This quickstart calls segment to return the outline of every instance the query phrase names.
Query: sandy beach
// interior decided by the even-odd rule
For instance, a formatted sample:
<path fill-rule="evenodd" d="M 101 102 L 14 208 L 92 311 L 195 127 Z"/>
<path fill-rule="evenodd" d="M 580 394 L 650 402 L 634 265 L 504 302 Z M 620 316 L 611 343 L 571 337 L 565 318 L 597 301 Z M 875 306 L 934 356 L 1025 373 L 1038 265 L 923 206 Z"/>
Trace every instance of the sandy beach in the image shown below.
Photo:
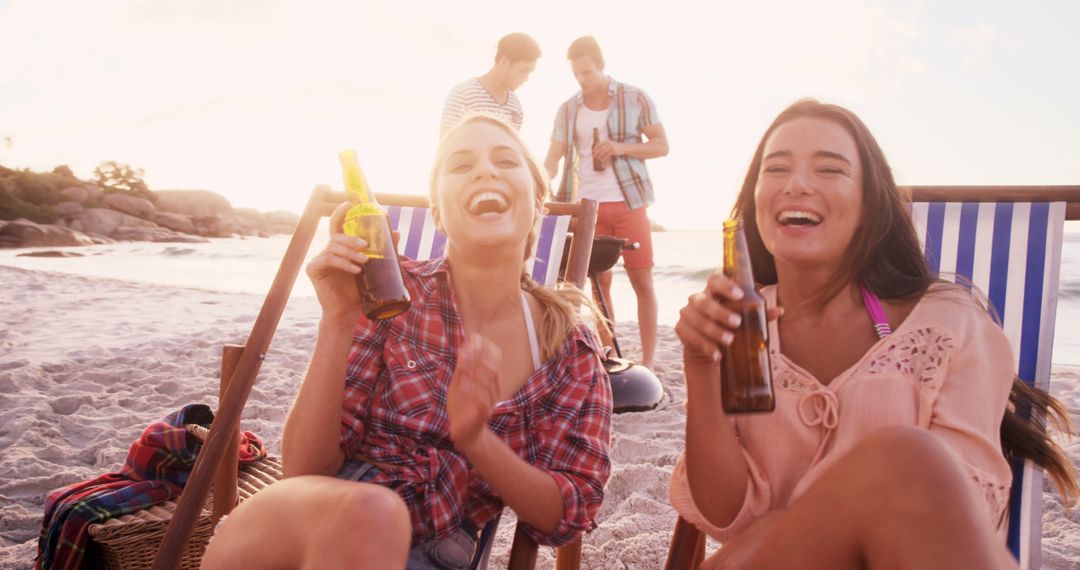
<path fill-rule="evenodd" d="M 261 296 L 169 287 L 20 269 L 0 266 L 0 477 L 0 569 L 32 568 L 45 493 L 52 489 L 118 469 L 130 444 L 146 425 L 185 404 L 201 402 L 215 408 L 221 344 L 244 342 L 261 304 Z M 675 518 L 666 493 L 668 476 L 682 448 L 685 398 L 679 345 L 670 328 L 662 326 L 657 371 L 669 393 L 658 411 L 615 416 L 614 468 L 596 530 L 585 537 L 583 567 L 593 569 L 662 567 Z M 299 386 L 315 338 L 318 307 L 313 298 L 297 298 L 287 308 L 244 414 L 243 428 L 259 434 L 277 454 L 283 419 Z M 1044 493 L 1043 568 L 1080 568 L 1080 511 L 1065 516 L 1060 499 L 1047 486 Z M 1080 422 L 1080 368 L 1055 367 L 1053 391 L 1072 409 L 1074 422 Z M 618 323 L 617 333 L 624 350 L 631 359 L 639 354 L 635 323 Z M 504 522 L 493 558 L 494 567 L 505 567 L 512 527 Z M 552 550 L 541 548 L 538 568 L 554 567 Z M 1066 442 L 1073 461 L 1080 464 L 1080 442 Z"/>

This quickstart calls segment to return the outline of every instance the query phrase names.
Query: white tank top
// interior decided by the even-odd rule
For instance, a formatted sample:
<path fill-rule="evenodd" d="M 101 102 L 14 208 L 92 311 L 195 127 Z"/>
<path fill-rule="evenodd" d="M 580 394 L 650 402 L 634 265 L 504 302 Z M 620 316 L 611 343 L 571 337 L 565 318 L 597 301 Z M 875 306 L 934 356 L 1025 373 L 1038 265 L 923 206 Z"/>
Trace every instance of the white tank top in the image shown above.
<path fill-rule="evenodd" d="M 593 128 L 598 128 L 600 141 L 609 139 L 608 124 L 609 109 L 594 111 L 581 104 L 578 110 L 575 127 L 575 143 L 578 153 L 577 173 L 578 177 L 578 197 L 594 199 L 600 202 L 622 202 L 624 198 L 621 191 L 610 160 L 606 161 L 604 171 L 597 172 L 593 168 L 592 141 Z"/>

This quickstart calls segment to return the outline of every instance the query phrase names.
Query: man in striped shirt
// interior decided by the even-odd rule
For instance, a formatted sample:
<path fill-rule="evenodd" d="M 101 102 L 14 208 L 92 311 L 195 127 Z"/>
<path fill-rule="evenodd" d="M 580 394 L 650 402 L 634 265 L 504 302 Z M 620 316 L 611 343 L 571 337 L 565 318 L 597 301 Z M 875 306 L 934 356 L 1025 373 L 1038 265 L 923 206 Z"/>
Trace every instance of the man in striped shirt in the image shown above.
<path fill-rule="evenodd" d="M 567 54 L 574 76 L 582 88 L 559 107 L 545 166 L 550 177 L 554 180 L 562 159 L 564 176 L 554 190 L 555 200 L 567 202 L 589 197 L 600 202 L 595 235 L 617 236 L 639 245 L 635 250 L 623 252 L 623 263 L 637 298 L 638 320 L 642 346 L 642 365 L 653 367 L 657 335 L 657 303 L 652 276 L 653 259 L 650 222 L 645 209 L 655 201 L 652 183 L 644 160 L 665 156 L 668 152 L 668 142 L 654 103 L 643 90 L 616 80 L 605 74 L 602 51 L 593 36 L 584 36 L 571 43 Z M 611 299 L 612 271 L 607 271 L 597 277 L 607 299 Z M 609 303 L 610 318 L 614 319 L 614 312 Z"/>
<path fill-rule="evenodd" d="M 463 116 L 478 113 L 494 116 L 512 125 L 515 129 L 520 130 L 523 120 L 522 106 L 514 91 L 524 83 L 534 69 L 541 52 L 536 40 L 523 33 L 512 33 L 499 40 L 493 67 L 484 75 L 472 78 L 460 83 L 453 88 L 445 101 L 441 124 L 442 134 L 454 126 Z"/>

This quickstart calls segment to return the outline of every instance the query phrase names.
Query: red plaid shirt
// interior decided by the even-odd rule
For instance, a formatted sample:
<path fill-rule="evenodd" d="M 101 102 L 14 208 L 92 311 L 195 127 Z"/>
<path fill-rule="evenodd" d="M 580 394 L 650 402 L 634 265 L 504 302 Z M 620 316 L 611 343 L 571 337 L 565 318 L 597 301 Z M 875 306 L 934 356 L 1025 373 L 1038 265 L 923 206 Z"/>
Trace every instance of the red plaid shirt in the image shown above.
<path fill-rule="evenodd" d="M 402 260 L 403 274 L 412 299 L 412 308 L 401 316 L 373 323 L 361 318 L 349 356 L 342 414 L 341 447 L 349 457 L 356 455 L 397 467 L 380 471 L 373 481 L 396 490 L 410 509 L 414 541 L 443 537 L 462 525 L 465 516 L 479 527 L 500 512 L 504 505 L 488 482 L 481 478 L 450 440 L 445 395 L 464 336 L 461 318 L 455 305 L 448 262 L 443 258 L 424 261 Z M 526 527 L 527 532 L 540 544 L 561 545 L 596 526 L 593 519 L 602 502 L 604 486 L 609 477 L 612 403 L 609 381 L 599 359 L 600 343 L 585 325 L 570 333 L 560 353 L 540 366 L 512 399 L 496 407 L 487 425 L 526 461 L 553 476 L 563 497 L 563 517 L 551 535 Z"/>

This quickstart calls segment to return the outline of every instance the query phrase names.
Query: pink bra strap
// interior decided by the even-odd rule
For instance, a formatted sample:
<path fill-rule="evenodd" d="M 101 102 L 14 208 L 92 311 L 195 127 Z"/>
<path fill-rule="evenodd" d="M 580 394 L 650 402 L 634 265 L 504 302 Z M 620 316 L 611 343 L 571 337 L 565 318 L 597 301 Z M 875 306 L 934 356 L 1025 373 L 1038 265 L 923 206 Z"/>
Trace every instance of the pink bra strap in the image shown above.
<path fill-rule="evenodd" d="M 864 286 L 860 286 L 865 308 L 874 324 L 875 330 L 879 339 L 882 339 L 891 334 L 892 330 L 887 318 L 881 302 L 878 297 Z"/>

